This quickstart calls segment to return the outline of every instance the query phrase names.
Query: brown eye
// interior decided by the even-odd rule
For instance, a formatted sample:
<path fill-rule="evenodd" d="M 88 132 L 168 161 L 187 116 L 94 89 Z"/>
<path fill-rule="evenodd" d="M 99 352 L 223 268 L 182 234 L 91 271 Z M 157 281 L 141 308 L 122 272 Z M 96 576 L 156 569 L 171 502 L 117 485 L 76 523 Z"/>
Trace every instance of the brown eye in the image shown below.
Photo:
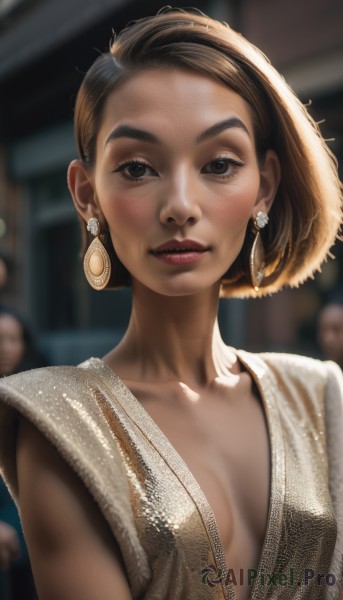
<path fill-rule="evenodd" d="M 244 163 L 230 158 L 219 157 L 212 160 L 204 166 L 201 172 L 211 175 L 215 175 L 224 179 L 234 175 L 238 168 L 244 166 Z"/>
<path fill-rule="evenodd" d="M 138 178 L 143 177 L 146 173 L 147 169 L 147 165 L 143 164 L 145 163 L 140 163 L 136 162 L 138 163 L 133 163 L 126 167 L 127 171 L 127 172 L 130 176 L 134 178 Z"/>
<path fill-rule="evenodd" d="M 115 173 L 119 173 L 122 177 L 131 181 L 137 181 L 144 180 L 146 177 L 157 176 L 157 172 L 148 165 L 144 161 L 132 160 L 118 165 L 114 170 Z"/>
<path fill-rule="evenodd" d="M 210 172 L 214 173 L 212 174 L 217 174 L 222 175 L 226 173 L 228 169 L 230 160 L 225 159 L 218 159 L 211 161 L 209 164 L 210 168 Z"/>

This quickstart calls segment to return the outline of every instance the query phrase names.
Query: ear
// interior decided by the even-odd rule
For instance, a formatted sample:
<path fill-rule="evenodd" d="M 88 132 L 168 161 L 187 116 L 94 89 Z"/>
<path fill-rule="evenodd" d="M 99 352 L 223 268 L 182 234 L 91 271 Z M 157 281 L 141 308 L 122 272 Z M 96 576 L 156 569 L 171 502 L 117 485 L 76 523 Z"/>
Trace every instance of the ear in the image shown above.
<path fill-rule="evenodd" d="M 260 186 L 258 196 L 255 204 L 254 213 L 255 214 L 260 211 L 268 213 L 275 198 L 281 177 L 281 169 L 279 160 L 277 154 L 272 150 L 267 150 L 264 161 L 260 169 Z"/>
<path fill-rule="evenodd" d="M 86 167 L 83 161 L 79 159 L 76 159 L 71 162 L 69 166 L 67 175 L 68 187 L 74 202 L 77 211 L 86 222 L 93 216 L 99 216 L 99 207 L 96 202 L 94 188 L 91 174 Z"/>

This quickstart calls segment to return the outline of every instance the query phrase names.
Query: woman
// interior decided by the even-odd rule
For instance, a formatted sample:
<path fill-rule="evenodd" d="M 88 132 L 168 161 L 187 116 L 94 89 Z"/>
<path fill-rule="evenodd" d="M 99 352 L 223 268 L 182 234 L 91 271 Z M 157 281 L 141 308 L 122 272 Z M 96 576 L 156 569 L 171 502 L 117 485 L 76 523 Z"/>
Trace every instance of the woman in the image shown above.
<path fill-rule="evenodd" d="M 317 334 L 318 344 L 323 355 L 326 359 L 335 361 L 343 370 L 343 300 L 341 294 L 338 294 L 330 299 L 328 301 L 322 308 L 318 316 L 317 325 Z"/>
<path fill-rule="evenodd" d="M 0 597 L 4 600 L 30 600 L 36 597 L 29 558 L 17 509 L 2 479 L 0 479 L 0 569 Z M 43 366 L 47 364 L 43 356 L 37 348 L 31 331 L 25 320 L 19 312 L 9 307 L 0 307 L 0 377 L 8 376 L 29 369 Z"/>
<path fill-rule="evenodd" d="M 8 379 L 1 387 L 1 428 L 7 432 L 1 450 L 3 472 L 20 507 L 39 594 L 42 599 L 83 600 L 249 598 L 339 598 L 343 537 L 341 442 L 342 410 L 342 379 L 338 366 L 301 357 L 270 355 L 255 356 L 226 346 L 221 339 L 216 318 L 219 296 L 260 296 L 301 282 L 318 269 L 335 239 L 341 220 L 341 192 L 334 160 L 304 108 L 263 56 L 243 38 L 228 27 L 199 14 L 169 9 L 131 25 L 114 40 L 110 52 L 98 58 L 84 79 L 76 104 L 75 122 L 80 158 L 70 163 L 68 184 L 83 227 L 86 249 L 84 264 L 87 279 L 96 289 L 132 285 L 132 315 L 124 340 L 102 359 L 92 358 L 78 367 L 58 367 Z"/>
<path fill-rule="evenodd" d="M 47 361 L 37 346 L 30 328 L 21 314 L 13 308 L 2 306 L 0 309 L 0 377 L 11 375 L 22 371 L 48 365 Z"/>

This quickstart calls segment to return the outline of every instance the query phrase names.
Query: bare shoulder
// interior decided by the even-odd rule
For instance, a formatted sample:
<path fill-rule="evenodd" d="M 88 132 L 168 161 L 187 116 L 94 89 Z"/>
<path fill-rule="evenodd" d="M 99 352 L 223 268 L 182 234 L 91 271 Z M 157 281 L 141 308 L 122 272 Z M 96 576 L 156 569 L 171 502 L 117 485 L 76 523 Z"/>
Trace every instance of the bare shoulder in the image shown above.
<path fill-rule="evenodd" d="M 22 420 L 19 427 L 17 447 L 17 462 L 19 489 L 19 501 L 22 519 L 40 600 L 96 600 L 100 595 L 103 600 L 127 600 L 131 598 L 119 551 L 112 535 L 98 507 L 80 479 L 43 435 L 26 420 Z"/>

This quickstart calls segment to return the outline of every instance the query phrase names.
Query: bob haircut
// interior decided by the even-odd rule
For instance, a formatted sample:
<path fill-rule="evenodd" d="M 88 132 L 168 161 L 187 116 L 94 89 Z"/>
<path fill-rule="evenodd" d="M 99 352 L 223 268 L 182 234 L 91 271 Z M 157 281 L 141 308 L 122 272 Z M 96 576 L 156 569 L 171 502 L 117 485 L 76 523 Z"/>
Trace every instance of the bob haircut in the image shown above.
<path fill-rule="evenodd" d="M 272 293 L 284 286 L 297 286 L 320 268 L 336 238 L 342 219 L 342 189 L 338 178 L 336 160 L 326 145 L 315 122 L 289 86 L 260 51 L 226 24 L 216 21 L 197 11 L 168 8 L 163 9 L 155 16 L 142 19 L 129 24 L 113 41 L 109 52 L 99 56 L 86 74 L 78 94 L 75 111 L 75 133 L 80 156 L 90 170 L 95 162 L 96 140 L 107 98 L 122 83 L 144 70 L 179 68 L 210 77 L 239 94 L 250 108 L 254 130 L 257 156 L 262 163 L 266 150 L 273 149 L 279 158 L 282 170 L 281 181 L 269 215 L 269 225 L 260 232 L 265 250 L 266 274 L 257 293 L 251 285 L 249 273 L 249 255 L 254 236 L 253 228 L 249 226 L 240 253 L 222 280 L 221 295 L 229 297 L 259 296 Z M 130 285 L 130 276 L 115 254 L 108 230 L 100 236 L 110 255 L 112 262 L 112 275 L 108 287 L 112 289 Z M 90 243 L 90 237 L 82 220 L 84 248 Z"/>

